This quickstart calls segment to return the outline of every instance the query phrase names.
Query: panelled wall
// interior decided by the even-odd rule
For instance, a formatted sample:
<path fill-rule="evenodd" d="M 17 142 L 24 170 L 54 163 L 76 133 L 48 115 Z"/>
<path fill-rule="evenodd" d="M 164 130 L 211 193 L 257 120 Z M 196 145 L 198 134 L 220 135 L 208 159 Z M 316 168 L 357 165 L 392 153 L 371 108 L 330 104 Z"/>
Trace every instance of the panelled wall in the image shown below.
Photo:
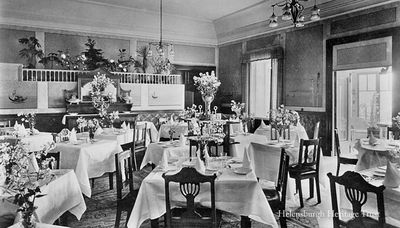
<path fill-rule="evenodd" d="M 221 45 L 219 49 L 219 76 L 222 81 L 230 81 L 231 83 L 222 83 L 220 91 L 221 97 L 230 97 L 234 91 L 245 91 L 246 70 L 241 62 L 242 58 L 255 50 L 283 48 L 282 85 L 278 87 L 280 96 L 278 103 L 284 104 L 291 109 L 299 111 L 301 117 L 301 121 L 305 127 L 309 136 L 312 136 L 313 128 L 317 121 L 321 121 L 320 135 L 323 139 L 323 154 L 331 154 L 332 122 L 334 112 L 332 100 L 333 79 L 332 68 L 332 47 L 335 45 L 386 36 L 392 36 L 392 63 L 394 77 L 393 91 L 400 91 L 400 80 L 395 79 L 400 75 L 400 35 L 399 2 L 390 4 L 354 13 L 336 17 L 309 24 L 302 28 L 293 28 L 272 32 L 268 34 Z M 393 96 L 393 114 L 400 112 L 400 94 L 395 92 Z M 246 102 L 246 94 L 235 94 L 239 101 Z M 239 85 L 243 88 L 238 89 Z"/>
<path fill-rule="evenodd" d="M 14 26 L 8 26 L 0 25 L 0 47 L 2 51 L 0 54 L 0 63 L 18 63 L 25 64 L 26 60 L 20 57 L 18 52 L 26 46 L 19 43 L 17 39 L 36 36 L 39 40 L 42 49 L 47 56 L 50 53 L 58 53 L 58 51 L 68 52 L 72 56 L 79 55 L 88 48 L 84 45 L 89 37 L 97 42 L 94 48 L 101 49 L 105 58 L 118 60 L 119 49 L 126 49 L 126 57 L 132 56 L 136 58 L 136 51 L 138 47 L 148 45 L 149 41 L 135 38 L 120 37 L 107 35 L 89 34 L 78 33 L 69 31 L 47 30 Z M 215 66 L 215 47 L 211 46 L 204 46 L 185 44 L 174 44 L 175 55 L 171 62 L 182 65 L 186 65 Z M 42 68 L 39 64 L 37 68 Z"/>

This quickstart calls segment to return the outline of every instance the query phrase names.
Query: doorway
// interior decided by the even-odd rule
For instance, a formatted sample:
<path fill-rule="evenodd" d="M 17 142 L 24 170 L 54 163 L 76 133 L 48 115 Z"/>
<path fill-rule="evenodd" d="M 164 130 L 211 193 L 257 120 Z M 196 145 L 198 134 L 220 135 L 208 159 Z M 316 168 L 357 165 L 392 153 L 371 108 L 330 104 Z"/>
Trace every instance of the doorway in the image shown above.
<path fill-rule="evenodd" d="M 336 81 L 335 98 L 336 102 L 335 113 L 336 115 L 335 120 L 341 142 L 340 141 L 342 152 L 351 152 L 352 147 L 357 139 L 363 138 L 367 137 L 367 127 L 375 125 L 385 125 L 390 124 L 392 113 L 392 66 L 385 67 L 363 68 L 359 69 L 334 71 Z"/>

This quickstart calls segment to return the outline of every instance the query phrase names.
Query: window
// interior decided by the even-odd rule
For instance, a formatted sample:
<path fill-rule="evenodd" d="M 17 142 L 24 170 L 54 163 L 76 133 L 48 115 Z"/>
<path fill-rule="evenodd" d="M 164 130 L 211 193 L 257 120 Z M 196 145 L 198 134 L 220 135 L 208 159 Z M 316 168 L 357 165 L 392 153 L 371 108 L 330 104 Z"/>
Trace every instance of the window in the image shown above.
<path fill-rule="evenodd" d="M 249 113 L 254 115 L 254 117 L 259 118 L 263 118 L 267 117 L 267 115 L 271 108 L 276 108 L 277 104 L 277 70 L 276 72 L 277 60 L 275 59 L 263 59 L 259 60 L 250 62 L 249 95 Z"/>

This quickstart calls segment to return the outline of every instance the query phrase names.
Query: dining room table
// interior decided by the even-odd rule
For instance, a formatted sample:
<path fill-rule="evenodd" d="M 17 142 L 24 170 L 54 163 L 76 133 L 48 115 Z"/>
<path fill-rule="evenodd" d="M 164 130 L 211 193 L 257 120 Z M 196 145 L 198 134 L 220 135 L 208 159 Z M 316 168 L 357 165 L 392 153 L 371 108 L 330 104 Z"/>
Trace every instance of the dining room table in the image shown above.
<path fill-rule="evenodd" d="M 117 140 L 100 139 L 95 137 L 91 142 L 87 138 L 79 139 L 75 142 L 66 141 L 56 143 L 55 151 L 60 151 L 60 169 L 73 169 L 76 173 L 81 190 L 87 197 L 91 197 L 91 187 L 89 179 L 99 177 L 106 173 L 115 171 L 115 154 L 123 150 Z"/>
<path fill-rule="evenodd" d="M 188 123 L 183 121 L 179 122 L 175 121 L 170 121 L 161 125 L 158 132 L 158 139 L 165 138 L 165 139 L 169 139 L 170 138 L 170 134 L 169 133 L 171 129 L 173 132 L 172 136 L 174 139 L 179 138 L 181 134 L 186 135 L 188 134 Z"/>
<path fill-rule="evenodd" d="M 183 145 L 179 140 L 175 140 L 173 141 L 163 141 L 149 144 L 146 150 L 144 157 L 140 166 L 140 169 L 144 168 L 147 164 L 154 164 L 156 167 L 160 163 L 162 159 L 165 155 L 169 157 L 169 158 L 176 159 L 184 157 L 189 157 L 189 147 L 186 142 Z"/>
<path fill-rule="evenodd" d="M 360 171 L 362 170 L 386 165 L 388 156 L 390 155 L 390 151 L 400 147 L 400 140 L 394 140 L 382 139 L 384 138 L 379 139 L 371 145 L 368 138 L 361 138 L 355 143 L 354 147 L 358 152 L 358 161 L 355 168 L 356 171 Z"/>
<path fill-rule="evenodd" d="M 309 139 L 308 135 L 305 129 L 301 124 L 297 124 L 296 126 L 292 125 L 290 125 L 290 138 L 287 138 L 291 140 Z M 271 139 L 271 126 L 269 125 L 262 124 L 255 130 L 254 134 L 263 135 L 267 137 L 265 138 Z"/>
<path fill-rule="evenodd" d="M 29 134 L 19 137 L 14 136 L 12 133 L 0 136 L 0 139 L 11 139 L 20 140 L 23 144 L 27 151 L 31 152 L 43 150 L 44 146 L 55 141 L 53 139 L 52 133 L 48 132 L 36 132 L 33 134 Z"/>
<path fill-rule="evenodd" d="M 36 199 L 35 204 L 36 208 L 35 213 L 36 222 L 47 224 L 52 224 L 63 214 L 68 211 L 79 220 L 80 220 L 83 214 L 86 210 L 86 205 L 81 190 L 79 186 L 77 177 L 73 169 L 60 169 L 58 170 L 51 170 L 47 178 L 39 181 L 41 192 L 44 196 Z M 0 188 L 0 212 L 0 216 L 11 214 L 15 214 L 15 223 L 19 222 L 21 218 L 17 214 L 18 206 L 13 203 L 15 191 L 3 188 Z"/>
<path fill-rule="evenodd" d="M 236 215 L 240 215 L 245 224 L 250 225 L 248 220 L 252 219 L 261 223 L 269 225 L 271 227 L 278 227 L 277 223 L 267 199 L 262 190 L 253 171 L 247 172 L 237 172 L 238 168 L 243 164 L 232 164 L 228 166 L 221 165 L 217 171 L 214 169 L 204 171 L 206 175 L 211 175 L 216 172 L 218 176 L 215 181 L 215 194 L 216 208 Z M 145 220 L 150 219 L 153 227 L 157 227 L 159 217 L 166 213 L 165 200 L 165 186 L 162 174 L 167 172 L 168 175 L 176 173 L 180 170 L 179 161 L 169 166 L 167 170 L 163 170 L 156 167 L 143 181 L 140 188 L 131 214 L 128 221 L 127 228 L 138 228 Z M 171 208 L 184 204 L 185 199 L 180 192 L 178 183 L 170 184 L 170 194 Z M 195 201 L 206 207 L 212 207 L 209 198 L 210 190 L 210 186 L 202 183 L 200 192 Z M 182 163 L 194 166 L 193 162 L 187 161 Z"/>

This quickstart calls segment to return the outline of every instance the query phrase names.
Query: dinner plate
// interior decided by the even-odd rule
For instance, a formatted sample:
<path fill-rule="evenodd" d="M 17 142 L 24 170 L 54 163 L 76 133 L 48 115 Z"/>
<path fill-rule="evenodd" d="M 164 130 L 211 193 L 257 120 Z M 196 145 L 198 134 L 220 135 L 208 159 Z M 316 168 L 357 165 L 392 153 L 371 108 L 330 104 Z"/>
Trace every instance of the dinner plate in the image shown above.
<path fill-rule="evenodd" d="M 235 173 L 241 175 L 245 175 L 251 172 L 253 170 L 249 168 L 238 167 L 240 168 L 236 168 L 232 171 Z"/>
<path fill-rule="evenodd" d="M 386 166 L 382 166 L 377 168 L 380 170 L 385 170 L 385 172 L 387 167 Z"/>
<path fill-rule="evenodd" d="M 123 111 L 123 113 L 130 113 L 130 111 Z"/>

